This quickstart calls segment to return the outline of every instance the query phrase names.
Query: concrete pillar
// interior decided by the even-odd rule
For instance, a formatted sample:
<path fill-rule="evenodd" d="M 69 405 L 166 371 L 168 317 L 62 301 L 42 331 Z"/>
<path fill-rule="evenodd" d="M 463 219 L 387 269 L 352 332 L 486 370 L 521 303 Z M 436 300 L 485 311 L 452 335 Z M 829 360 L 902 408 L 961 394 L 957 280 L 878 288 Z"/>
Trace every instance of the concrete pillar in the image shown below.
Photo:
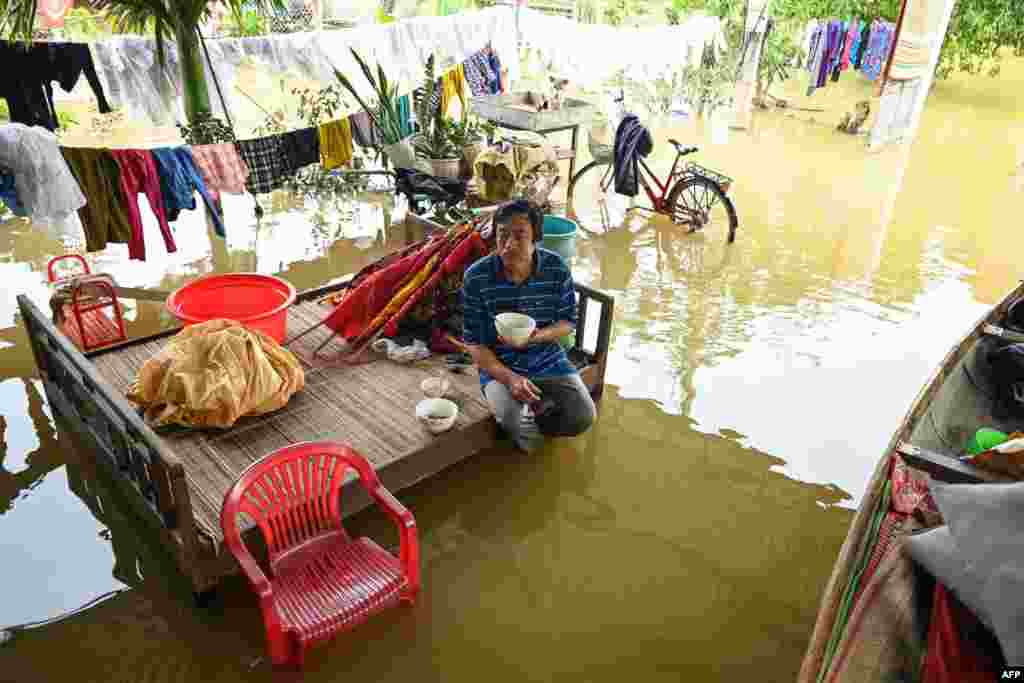
<path fill-rule="evenodd" d="M 733 107 L 734 116 L 732 128 L 743 130 L 750 128 L 752 116 L 752 103 L 756 90 L 757 75 L 760 62 L 762 44 L 768 21 L 770 0 L 747 0 L 747 18 L 742 47 L 746 46 L 745 52 L 735 89 Z"/>

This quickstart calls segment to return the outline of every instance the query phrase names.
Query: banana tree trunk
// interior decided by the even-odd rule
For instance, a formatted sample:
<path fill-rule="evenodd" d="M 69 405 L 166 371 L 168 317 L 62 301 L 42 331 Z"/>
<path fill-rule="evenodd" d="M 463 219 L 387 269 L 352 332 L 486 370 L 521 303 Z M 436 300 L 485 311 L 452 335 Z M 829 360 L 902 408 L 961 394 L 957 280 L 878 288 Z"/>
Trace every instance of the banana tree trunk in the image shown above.
<path fill-rule="evenodd" d="M 176 31 L 175 40 L 179 54 L 186 117 L 189 123 L 194 123 L 199 113 L 211 113 L 209 92 L 203 62 L 203 53 L 200 45 L 198 33 L 194 27 L 179 27 Z"/>

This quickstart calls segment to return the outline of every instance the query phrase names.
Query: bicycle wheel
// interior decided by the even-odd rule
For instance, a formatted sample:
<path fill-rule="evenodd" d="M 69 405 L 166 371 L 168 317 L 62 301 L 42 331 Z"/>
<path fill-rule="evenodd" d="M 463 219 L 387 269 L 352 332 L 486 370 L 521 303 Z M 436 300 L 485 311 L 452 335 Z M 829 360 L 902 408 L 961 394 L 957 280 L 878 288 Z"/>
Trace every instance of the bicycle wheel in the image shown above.
<path fill-rule="evenodd" d="M 614 165 L 609 161 L 595 160 L 583 167 L 570 182 L 567 192 L 567 213 L 582 229 L 594 233 L 602 233 L 624 224 L 628 211 L 633 205 L 633 198 L 621 195 L 615 192 L 614 183 Z"/>
<path fill-rule="evenodd" d="M 718 184 L 711 179 L 698 175 L 681 178 L 671 191 L 667 202 L 673 224 L 688 226 L 688 233 L 702 232 L 709 241 L 723 240 L 727 243 L 733 243 L 738 225 L 737 214 L 731 201 Z"/>

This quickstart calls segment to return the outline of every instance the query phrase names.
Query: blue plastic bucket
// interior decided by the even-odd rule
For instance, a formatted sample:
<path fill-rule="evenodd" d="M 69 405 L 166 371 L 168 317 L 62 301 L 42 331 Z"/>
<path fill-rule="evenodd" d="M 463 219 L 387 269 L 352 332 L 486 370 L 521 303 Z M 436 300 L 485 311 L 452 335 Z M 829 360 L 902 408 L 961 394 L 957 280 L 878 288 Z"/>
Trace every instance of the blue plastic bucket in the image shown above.
<path fill-rule="evenodd" d="M 573 258 L 576 254 L 575 242 L 577 230 L 577 224 L 573 221 L 564 217 L 547 215 L 544 219 L 543 226 L 543 246 L 559 254 L 565 259 Z"/>

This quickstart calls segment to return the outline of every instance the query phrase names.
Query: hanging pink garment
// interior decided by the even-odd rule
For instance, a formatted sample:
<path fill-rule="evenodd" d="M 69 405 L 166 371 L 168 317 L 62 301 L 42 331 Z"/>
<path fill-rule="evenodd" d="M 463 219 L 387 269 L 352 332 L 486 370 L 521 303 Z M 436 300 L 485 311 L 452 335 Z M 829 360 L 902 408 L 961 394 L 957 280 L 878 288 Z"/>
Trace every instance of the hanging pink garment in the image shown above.
<path fill-rule="evenodd" d="M 250 170 L 233 143 L 219 143 L 207 145 L 197 145 L 191 147 L 194 160 L 214 201 L 218 201 L 220 192 L 235 194 L 242 194 L 246 192 L 246 183 L 250 174 Z"/>

